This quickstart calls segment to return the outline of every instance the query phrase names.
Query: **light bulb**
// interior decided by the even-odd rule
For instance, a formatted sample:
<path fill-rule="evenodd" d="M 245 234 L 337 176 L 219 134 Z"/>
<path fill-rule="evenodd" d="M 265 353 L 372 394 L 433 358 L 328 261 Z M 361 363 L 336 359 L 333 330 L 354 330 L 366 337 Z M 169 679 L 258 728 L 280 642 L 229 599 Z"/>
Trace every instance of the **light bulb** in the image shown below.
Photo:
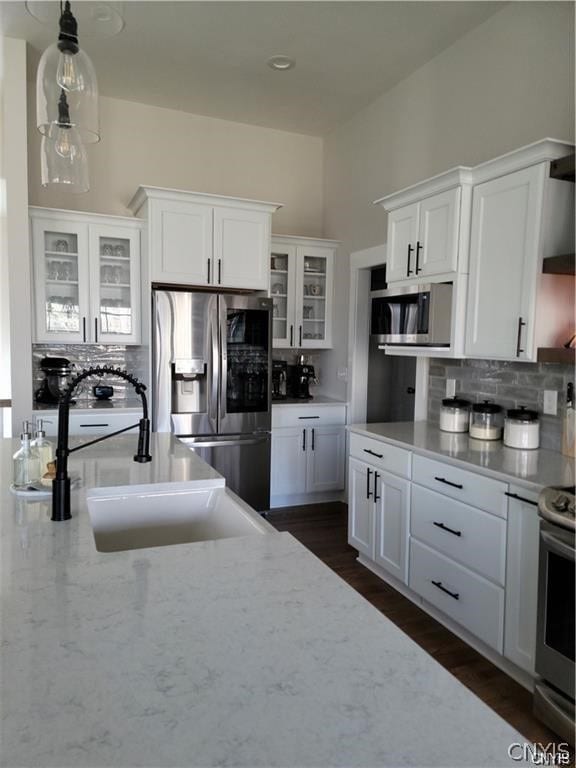
<path fill-rule="evenodd" d="M 69 158 L 74 151 L 74 145 L 70 140 L 70 128 L 66 127 L 59 127 L 54 132 L 54 144 L 55 150 L 62 158 Z"/>
<path fill-rule="evenodd" d="M 76 55 L 64 50 L 59 57 L 56 77 L 58 85 L 66 91 L 82 91 L 84 88 L 84 79 L 77 66 Z"/>

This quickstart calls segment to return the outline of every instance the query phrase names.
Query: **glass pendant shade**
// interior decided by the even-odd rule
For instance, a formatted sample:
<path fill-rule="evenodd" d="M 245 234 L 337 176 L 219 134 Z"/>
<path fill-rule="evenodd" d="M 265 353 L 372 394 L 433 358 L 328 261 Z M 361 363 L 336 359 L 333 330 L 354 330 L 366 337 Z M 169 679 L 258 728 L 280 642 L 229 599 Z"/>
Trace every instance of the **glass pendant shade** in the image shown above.
<path fill-rule="evenodd" d="M 61 51 L 58 43 L 54 43 L 44 51 L 39 64 L 37 76 L 37 128 L 45 136 L 51 131 L 53 125 L 58 123 L 59 115 L 58 102 L 62 89 L 66 92 L 71 119 L 83 143 L 94 143 L 100 141 L 100 133 L 98 111 L 98 94 L 96 73 L 89 57 L 80 48 L 74 53 L 67 50 Z"/>
<path fill-rule="evenodd" d="M 43 135 L 41 143 L 41 181 L 43 186 L 48 186 L 52 184 L 64 185 L 72 192 L 85 192 L 89 190 L 88 166 L 85 148 L 82 142 L 78 131 L 74 126 L 67 124 L 53 124 L 47 133 Z"/>

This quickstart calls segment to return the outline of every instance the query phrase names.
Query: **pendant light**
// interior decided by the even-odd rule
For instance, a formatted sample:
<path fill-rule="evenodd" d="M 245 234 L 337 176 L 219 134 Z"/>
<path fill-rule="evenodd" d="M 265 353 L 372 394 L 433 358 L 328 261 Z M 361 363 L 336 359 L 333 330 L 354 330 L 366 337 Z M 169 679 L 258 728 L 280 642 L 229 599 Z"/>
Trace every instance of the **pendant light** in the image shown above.
<path fill-rule="evenodd" d="M 80 49 L 78 42 L 78 25 L 71 11 L 70 2 L 67 0 L 61 8 L 59 26 L 60 30 L 58 41 L 47 48 L 40 59 L 37 76 L 37 128 L 46 137 L 52 136 L 61 122 L 61 92 L 65 93 L 67 120 L 66 124 L 74 127 L 84 144 L 100 141 L 97 81 L 95 71 L 91 61 L 85 52 Z"/>
<path fill-rule="evenodd" d="M 42 136 L 41 149 L 41 179 L 43 186 L 55 184 L 64 186 L 72 192 L 85 192 L 89 190 L 88 170 L 86 152 L 77 129 L 71 122 L 66 92 L 62 88 L 58 102 L 58 121 L 51 124 L 47 132 Z"/>

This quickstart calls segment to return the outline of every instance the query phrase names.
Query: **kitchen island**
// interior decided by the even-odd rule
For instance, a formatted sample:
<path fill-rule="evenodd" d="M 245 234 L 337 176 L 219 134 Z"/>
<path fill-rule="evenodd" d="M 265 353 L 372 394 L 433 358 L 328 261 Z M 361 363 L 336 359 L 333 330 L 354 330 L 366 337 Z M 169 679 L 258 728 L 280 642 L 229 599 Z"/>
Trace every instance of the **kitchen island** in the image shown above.
<path fill-rule="evenodd" d="M 2 722 L 0 764 L 5 768 L 164 766 L 371 766 L 512 766 L 508 746 L 525 740 L 397 628 L 287 533 L 258 534 L 239 538 L 110 553 L 97 552 L 84 499 L 87 487 L 177 483 L 218 487 L 223 479 L 169 435 L 152 435 L 152 464 L 134 464 L 135 437 L 115 437 L 70 456 L 70 469 L 80 487 L 72 493 L 72 520 L 58 523 L 50 522 L 50 501 L 23 499 L 10 494 L 11 460 L 17 441 L 1 441 L 1 686 Z"/>

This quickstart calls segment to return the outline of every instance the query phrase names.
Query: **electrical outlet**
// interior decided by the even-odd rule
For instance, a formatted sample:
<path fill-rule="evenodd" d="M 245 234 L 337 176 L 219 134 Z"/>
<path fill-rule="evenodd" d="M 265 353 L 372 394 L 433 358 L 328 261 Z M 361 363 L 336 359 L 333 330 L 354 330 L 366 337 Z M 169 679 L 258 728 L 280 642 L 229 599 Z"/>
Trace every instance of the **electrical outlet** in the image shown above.
<path fill-rule="evenodd" d="M 557 415 L 558 405 L 558 392 L 555 390 L 544 390 L 543 397 L 543 410 L 544 414 L 552 415 L 553 416 Z"/>
<path fill-rule="evenodd" d="M 454 379 L 447 379 L 446 382 L 446 397 L 454 397 L 456 393 L 456 380 Z"/>
<path fill-rule="evenodd" d="M 348 370 L 346 367 L 342 367 L 337 370 L 337 377 L 338 379 L 346 381 L 348 376 Z"/>

